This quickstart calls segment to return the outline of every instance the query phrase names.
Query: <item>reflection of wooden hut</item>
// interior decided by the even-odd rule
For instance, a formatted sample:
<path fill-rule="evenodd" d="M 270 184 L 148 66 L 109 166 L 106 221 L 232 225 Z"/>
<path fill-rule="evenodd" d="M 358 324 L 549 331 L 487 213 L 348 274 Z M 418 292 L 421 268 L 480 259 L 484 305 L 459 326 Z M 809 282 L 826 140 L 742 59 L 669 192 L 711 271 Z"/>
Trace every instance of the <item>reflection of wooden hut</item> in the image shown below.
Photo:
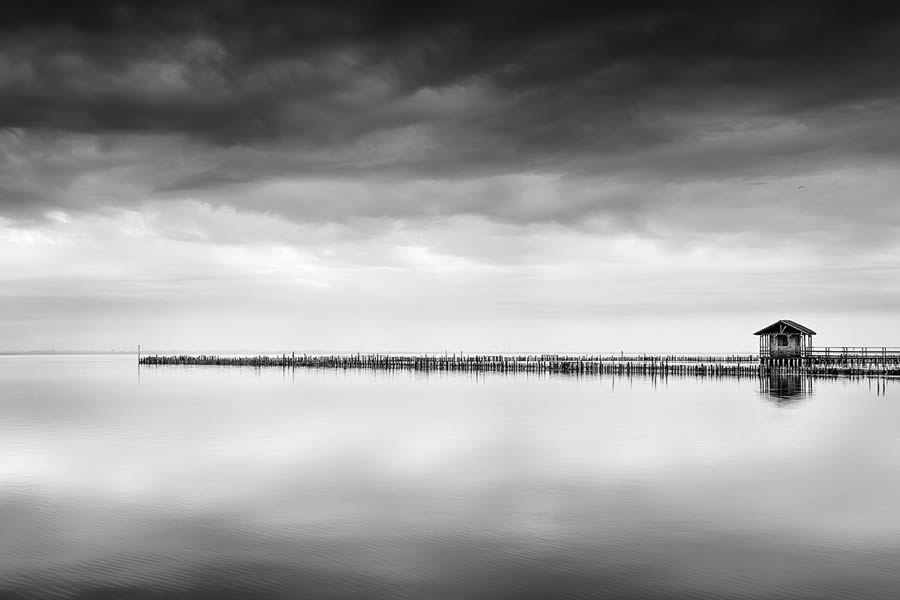
<path fill-rule="evenodd" d="M 774 359 L 780 361 L 784 359 L 790 360 L 803 358 L 812 346 L 812 338 L 816 333 L 812 330 L 791 320 L 779 320 L 767 327 L 760 330 L 755 333 L 759 338 L 759 352 L 761 360 L 765 362 Z"/>
<path fill-rule="evenodd" d="M 802 399 L 813 394 L 813 381 L 811 377 L 796 371 L 788 371 L 775 370 L 769 371 L 768 376 L 760 376 L 760 393 L 779 404 L 784 405 Z"/>

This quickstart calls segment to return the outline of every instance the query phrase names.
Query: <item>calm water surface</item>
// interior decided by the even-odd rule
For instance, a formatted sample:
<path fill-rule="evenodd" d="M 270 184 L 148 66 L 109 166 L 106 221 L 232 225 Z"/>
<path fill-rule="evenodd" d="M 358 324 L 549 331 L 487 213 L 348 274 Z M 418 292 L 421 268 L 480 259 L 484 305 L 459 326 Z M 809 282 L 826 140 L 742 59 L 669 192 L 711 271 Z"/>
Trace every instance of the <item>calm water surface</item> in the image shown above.
<path fill-rule="evenodd" d="M 133 357 L 31 357 L 0 357 L 0 596 L 12 598 L 627 598 L 892 598 L 900 595 L 900 383 L 859 380 L 563 378 L 216 368 L 143 368 L 139 374 Z"/>

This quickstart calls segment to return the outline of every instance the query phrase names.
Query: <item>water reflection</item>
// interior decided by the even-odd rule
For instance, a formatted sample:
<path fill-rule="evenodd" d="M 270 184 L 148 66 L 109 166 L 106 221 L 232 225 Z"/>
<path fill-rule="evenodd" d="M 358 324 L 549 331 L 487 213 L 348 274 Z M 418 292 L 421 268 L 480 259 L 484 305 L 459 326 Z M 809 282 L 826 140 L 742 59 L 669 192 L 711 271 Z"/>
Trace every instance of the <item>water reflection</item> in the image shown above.
<path fill-rule="evenodd" d="M 414 598 L 792 598 L 890 598 L 900 587 L 900 531 L 899 403 L 883 401 L 884 387 L 859 380 L 816 380 L 816 399 L 787 412 L 759 399 L 760 391 L 779 402 L 810 396 L 813 383 L 781 373 L 773 378 L 571 377 L 442 374 L 207 368 L 147 368 L 136 382 L 131 361 L 115 359 L 0 359 L 0 598 Z"/>
<path fill-rule="evenodd" d="M 805 374 L 771 372 L 760 376 L 760 393 L 780 405 L 794 404 L 806 399 L 814 394 L 814 385 L 813 378 Z"/>

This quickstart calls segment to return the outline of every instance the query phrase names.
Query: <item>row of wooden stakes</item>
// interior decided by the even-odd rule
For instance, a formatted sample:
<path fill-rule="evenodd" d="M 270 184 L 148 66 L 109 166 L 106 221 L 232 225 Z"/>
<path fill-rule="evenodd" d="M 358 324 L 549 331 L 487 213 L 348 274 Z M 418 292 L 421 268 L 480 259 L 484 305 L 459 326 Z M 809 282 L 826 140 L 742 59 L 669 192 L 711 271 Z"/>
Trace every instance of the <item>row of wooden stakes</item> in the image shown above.
<path fill-rule="evenodd" d="M 476 355 L 454 354 L 429 355 L 366 354 L 338 355 L 281 354 L 248 356 L 195 355 L 145 356 L 139 359 L 140 365 L 214 366 L 349 369 L 529 373 L 598 374 L 605 373 L 644 374 L 725 375 L 750 375 L 765 371 L 796 372 L 826 375 L 900 375 L 900 364 L 828 361 L 786 365 L 763 365 L 757 356 L 751 355 L 578 355 Z"/>

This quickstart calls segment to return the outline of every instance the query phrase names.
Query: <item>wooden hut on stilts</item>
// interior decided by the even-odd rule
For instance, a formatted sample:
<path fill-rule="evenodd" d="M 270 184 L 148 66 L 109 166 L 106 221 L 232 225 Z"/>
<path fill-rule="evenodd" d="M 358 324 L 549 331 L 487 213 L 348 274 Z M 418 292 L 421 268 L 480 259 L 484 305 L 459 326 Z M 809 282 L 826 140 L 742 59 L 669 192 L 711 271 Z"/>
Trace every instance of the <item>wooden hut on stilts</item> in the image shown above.
<path fill-rule="evenodd" d="M 816 332 L 794 321 L 782 319 L 754 333 L 759 337 L 759 350 L 760 362 L 763 367 L 789 368 L 794 369 L 802 367 L 806 358 L 812 347 L 812 339 Z"/>

